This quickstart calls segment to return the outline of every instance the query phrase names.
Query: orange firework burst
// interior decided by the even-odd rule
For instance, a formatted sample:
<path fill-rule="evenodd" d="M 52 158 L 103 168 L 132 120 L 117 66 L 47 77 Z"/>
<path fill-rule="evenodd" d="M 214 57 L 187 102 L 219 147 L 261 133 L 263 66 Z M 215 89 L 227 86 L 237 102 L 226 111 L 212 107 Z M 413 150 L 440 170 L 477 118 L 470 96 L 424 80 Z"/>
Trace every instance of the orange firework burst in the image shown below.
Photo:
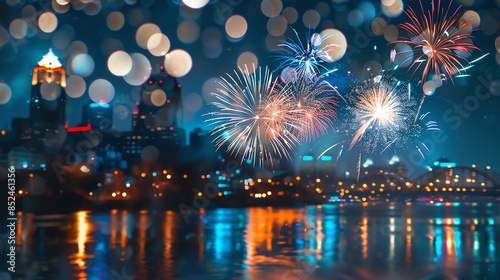
<path fill-rule="evenodd" d="M 392 44 L 401 43 L 406 44 L 412 47 L 415 57 L 410 68 L 415 68 L 414 73 L 423 65 L 424 66 L 420 82 L 423 83 L 427 80 L 428 74 L 435 74 L 437 78 L 449 78 L 453 81 L 453 75 L 458 72 L 463 68 L 462 62 L 467 62 L 466 57 L 470 55 L 474 49 L 479 50 L 472 42 L 472 35 L 465 33 L 461 33 L 459 29 L 460 19 L 463 13 L 459 11 L 460 7 L 451 13 L 451 6 L 453 2 L 452 0 L 447 7 L 442 7 L 440 0 L 437 1 L 437 7 L 434 0 L 432 0 L 430 10 L 426 11 L 423 6 L 422 1 L 420 1 L 420 5 L 422 12 L 420 17 L 410 6 L 404 12 L 411 21 L 398 26 L 409 33 L 410 37 L 392 42 Z"/>

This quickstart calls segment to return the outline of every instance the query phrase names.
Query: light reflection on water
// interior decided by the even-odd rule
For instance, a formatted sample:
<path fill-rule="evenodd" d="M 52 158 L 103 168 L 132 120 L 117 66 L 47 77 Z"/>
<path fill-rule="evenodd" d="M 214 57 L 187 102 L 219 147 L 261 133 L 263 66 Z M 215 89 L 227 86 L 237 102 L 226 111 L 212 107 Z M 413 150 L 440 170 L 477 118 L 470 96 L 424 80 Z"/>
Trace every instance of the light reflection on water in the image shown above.
<path fill-rule="evenodd" d="M 202 210 L 200 216 L 191 216 L 187 224 L 182 215 L 172 211 L 165 212 L 113 210 L 107 213 L 80 212 L 68 215 L 37 216 L 32 214 L 20 214 L 17 232 L 19 279 L 278 279 L 282 280 L 329 279 L 495 279 L 500 273 L 498 244 L 500 240 L 500 207 L 495 205 L 469 205 L 453 206 L 365 204 L 348 205 L 327 205 L 293 209 L 262 208 Z"/>

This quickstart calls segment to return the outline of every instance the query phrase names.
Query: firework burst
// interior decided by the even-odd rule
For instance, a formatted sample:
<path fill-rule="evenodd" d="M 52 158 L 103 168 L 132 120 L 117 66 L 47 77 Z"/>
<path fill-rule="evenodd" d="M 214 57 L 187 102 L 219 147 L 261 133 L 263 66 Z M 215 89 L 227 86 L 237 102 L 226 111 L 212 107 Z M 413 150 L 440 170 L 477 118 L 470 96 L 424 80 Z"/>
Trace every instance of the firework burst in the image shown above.
<path fill-rule="evenodd" d="M 292 29 L 295 35 L 295 38 L 290 38 L 278 45 L 277 51 L 280 55 L 276 55 L 276 59 L 279 63 L 278 69 L 282 70 L 286 68 L 290 69 L 299 77 L 307 77 L 318 73 L 322 70 L 329 70 L 323 65 L 325 62 L 332 63 L 333 59 L 329 54 L 334 48 L 340 46 L 333 44 L 328 44 L 323 46 L 324 41 L 330 37 L 330 35 L 321 35 L 317 33 L 310 35 L 310 32 L 307 33 L 307 38 L 305 44 L 301 41 L 296 29 Z"/>
<path fill-rule="evenodd" d="M 298 128 L 293 131 L 301 141 L 308 142 L 321 135 L 326 134 L 333 121 L 336 117 L 336 108 L 338 104 L 336 97 L 337 92 L 331 84 L 315 75 L 312 75 L 308 78 L 296 79 L 288 84 L 293 95 L 293 106 L 296 106 L 292 110 L 295 118 L 298 122 Z"/>
<path fill-rule="evenodd" d="M 348 131 L 351 131 L 352 137 L 349 144 L 350 149 L 357 145 L 361 145 L 362 148 L 368 152 L 372 152 L 379 147 L 386 147 L 388 143 L 394 140 L 401 129 L 407 126 L 408 120 L 413 121 L 413 117 L 415 113 L 414 107 L 415 103 L 414 100 L 408 98 L 406 93 L 407 89 L 398 80 L 378 76 L 365 82 L 354 88 L 356 89 L 347 97 L 351 105 L 348 109 L 349 116 L 351 116 L 348 126 Z"/>
<path fill-rule="evenodd" d="M 447 7 L 441 7 L 441 0 L 437 0 L 437 4 L 432 0 L 431 3 L 431 8 L 428 12 L 423 6 L 422 1 L 420 1 L 420 7 L 422 11 L 420 16 L 409 6 L 404 12 L 411 21 L 400 25 L 402 29 L 409 33 L 410 38 L 406 38 L 392 42 L 393 44 L 400 43 L 406 44 L 412 47 L 415 57 L 410 68 L 415 68 L 414 73 L 423 65 L 423 69 L 420 82 L 423 83 L 427 80 L 429 74 L 433 74 L 438 78 L 449 79 L 453 81 L 453 75 L 458 72 L 463 68 L 462 62 L 466 62 L 466 56 L 470 55 L 474 49 L 479 49 L 471 43 L 473 37 L 469 34 L 463 34 L 457 29 L 462 14 L 459 7 L 453 13 L 451 10 L 452 0 Z"/>
<path fill-rule="evenodd" d="M 211 104 L 218 110 L 208 114 L 212 117 L 206 121 L 213 126 L 210 134 L 216 136 L 214 141 L 218 149 L 225 147 L 230 155 L 241 157 L 241 161 L 249 160 L 255 165 L 263 166 L 265 162 L 283 158 L 289 159 L 291 154 L 299 143 L 299 139 L 291 131 L 300 130 L 301 123 L 293 117 L 292 98 L 289 88 L 280 86 L 272 76 L 267 68 L 263 70 L 259 68 L 251 72 L 246 68 L 240 70 L 241 74 L 236 71 L 234 76 L 229 75 L 220 82 L 220 87 L 213 94 L 217 100 Z"/>

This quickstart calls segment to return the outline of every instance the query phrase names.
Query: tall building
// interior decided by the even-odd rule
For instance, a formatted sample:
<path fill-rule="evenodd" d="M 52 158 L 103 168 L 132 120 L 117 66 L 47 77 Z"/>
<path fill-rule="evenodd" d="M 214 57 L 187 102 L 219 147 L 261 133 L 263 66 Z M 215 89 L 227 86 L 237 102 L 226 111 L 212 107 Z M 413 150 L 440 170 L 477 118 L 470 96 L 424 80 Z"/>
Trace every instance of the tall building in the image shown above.
<path fill-rule="evenodd" d="M 34 67 L 32 77 L 32 86 L 31 95 L 28 100 L 29 106 L 29 111 L 28 126 L 24 125 L 26 121 L 17 120 L 13 125 L 13 130 L 22 129 L 17 131 L 20 140 L 24 140 L 24 144 L 31 152 L 46 153 L 54 153 L 58 152 L 64 141 L 64 129 L 66 122 L 66 96 L 65 92 L 66 82 L 66 73 L 58 59 L 54 54 L 50 48 L 49 52 L 38 62 L 38 66 Z"/>
<path fill-rule="evenodd" d="M 168 75 L 162 65 L 159 72 L 151 75 L 140 88 L 140 100 L 137 107 L 132 111 L 132 131 L 123 136 L 120 142 L 121 150 L 124 156 L 132 159 L 142 154 L 142 150 L 151 145 L 159 151 L 159 159 L 165 163 L 172 163 L 179 160 L 180 153 L 186 142 L 186 134 L 184 129 L 182 129 L 182 106 L 181 87 L 175 78 Z"/>
<path fill-rule="evenodd" d="M 134 131 L 143 132 L 153 132 L 165 130 L 174 130 L 181 127 L 182 121 L 182 106 L 181 87 L 175 78 L 168 75 L 162 65 L 160 73 L 152 74 L 146 82 L 141 86 L 140 97 L 140 102 L 138 105 L 137 110 L 133 112 L 133 121 L 132 126 Z"/>
<path fill-rule="evenodd" d="M 65 110 L 66 104 L 66 96 L 65 92 L 66 82 L 66 73 L 58 59 L 54 54 L 50 48 L 49 52 L 38 62 L 38 66 L 34 67 L 32 77 L 32 88 L 30 102 L 30 117 L 32 140 L 33 145 L 29 145 L 39 152 L 49 152 L 53 153 L 58 151 L 64 139 L 62 139 L 66 120 Z"/>
<path fill-rule="evenodd" d="M 65 92 L 66 82 L 66 73 L 58 59 L 54 54 L 50 48 L 49 52 L 44 56 L 33 69 L 32 78 L 32 86 L 30 98 L 27 100 L 29 104 L 29 115 L 28 119 L 16 118 L 12 120 L 12 132 L 15 136 L 16 141 L 14 151 L 9 159 L 10 164 L 17 166 L 21 165 L 24 168 L 38 168 L 46 165 L 47 155 L 60 152 L 66 137 L 66 133 L 65 129 L 66 123 L 66 96 Z"/>
<path fill-rule="evenodd" d="M 103 127 L 108 128 L 112 126 L 113 117 L 113 113 L 110 105 L 105 102 L 99 102 L 95 103 L 91 103 L 85 106 L 84 106 L 82 114 L 82 124 L 89 124 L 92 129 L 102 129 Z"/>

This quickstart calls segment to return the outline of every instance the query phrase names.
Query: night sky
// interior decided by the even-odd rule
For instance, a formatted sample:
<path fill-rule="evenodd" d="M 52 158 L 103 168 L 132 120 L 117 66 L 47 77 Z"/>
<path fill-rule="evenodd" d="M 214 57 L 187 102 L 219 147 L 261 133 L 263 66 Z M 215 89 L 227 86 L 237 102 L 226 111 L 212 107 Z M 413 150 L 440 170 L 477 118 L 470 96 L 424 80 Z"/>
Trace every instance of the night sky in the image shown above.
<path fill-rule="evenodd" d="M 341 95 L 348 94 L 354 83 L 378 75 L 381 70 L 391 70 L 390 55 L 392 47 L 389 42 L 407 34 L 395 26 L 409 19 L 396 7 L 409 5 L 419 11 L 418 1 L 384 0 L 380 1 L 328 0 L 319 1 L 285 0 L 212 0 L 201 9 L 191 9 L 179 0 L 73 1 L 68 4 L 63 0 L 54 1 L 0 0 L 0 81 L 6 84 L 12 92 L 10 100 L 3 85 L 0 91 L 0 128 L 9 128 L 12 117 L 28 117 L 28 105 L 26 101 L 30 94 L 31 70 L 50 48 L 58 56 L 69 76 L 74 75 L 83 78 L 86 86 L 83 95 L 76 98 L 68 97 L 67 118 L 71 127 L 81 123 L 81 106 L 89 102 L 89 87 L 95 80 L 104 79 L 112 83 L 115 93 L 111 101 L 114 111 L 115 127 L 119 130 L 130 130 L 132 101 L 138 89 L 137 78 L 141 69 L 136 69 L 136 76 L 126 79 L 110 72 L 121 68 L 108 68 L 108 58 L 114 51 L 123 50 L 129 54 L 140 53 L 135 57 L 147 58 L 154 71 L 164 64 L 164 56 L 155 56 L 147 48 L 144 36 L 136 39 L 136 32 L 146 23 L 155 24 L 170 41 L 169 51 L 177 49 L 185 50 L 192 59 L 192 67 L 186 75 L 178 79 L 182 86 L 184 109 L 183 126 L 188 132 L 197 127 L 204 127 L 204 114 L 209 111 L 210 92 L 214 90 L 214 79 L 234 71 L 239 64 L 256 63 L 274 70 L 279 64 L 272 59 L 278 42 L 293 35 L 293 27 L 304 40 L 310 27 L 315 33 L 331 27 L 340 30 L 347 38 L 347 49 L 343 57 L 331 64 L 324 64 L 330 69 L 339 69 L 327 79 L 337 87 Z M 410 147 L 398 152 L 402 161 L 406 161 L 420 170 L 432 165 L 435 159 L 444 156 L 462 165 L 476 164 L 482 169 L 489 164 L 494 170 L 500 170 L 500 55 L 500 0 L 462 0 L 453 2 L 453 10 L 462 4 L 462 11 L 472 10 L 477 12 L 473 42 L 482 51 L 474 51 L 469 61 L 489 53 L 466 72 L 471 76 L 448 81 L 426 100 L 423 111 L 430 111 L 430 118 L 438 122 L 441 132 L 440 136 L 424 135 L 423 139 L 429 141 L 431 153 L 426 153 L 426 160 L 410 160 L 415 155 Z M 332 132 L 300 147 L 298 155 L 308 152 L 317 155 L 325 148 L 340 140 L 340 136 Z M 241 15 L 246 21 L 248 27 L 243 37 L 234 39 L 225 31 L 225 22 L 231 15 Z M 400 80 L 412 83 L 413 94 L 420 99 L 423 85 L 418 84 L 419 75 L 405 68 L 390 72 Z M 357 157 L 356 153 L 345 153 L 340 159 L 342 170 L 353 170 Z M 377 163 L 387 162 L 393 153 L 370 156 Z M 67 95 L 79 96 L 77 82 L 83 79 L 75 77 L 73 91 Z M 229 32 L 239 33 L 239 26 L 232 25 Z M 443 6 L 447 6 L 450 1 L 442 0 Z M 198 2 L 185 0 L 187 4 Z"/>

